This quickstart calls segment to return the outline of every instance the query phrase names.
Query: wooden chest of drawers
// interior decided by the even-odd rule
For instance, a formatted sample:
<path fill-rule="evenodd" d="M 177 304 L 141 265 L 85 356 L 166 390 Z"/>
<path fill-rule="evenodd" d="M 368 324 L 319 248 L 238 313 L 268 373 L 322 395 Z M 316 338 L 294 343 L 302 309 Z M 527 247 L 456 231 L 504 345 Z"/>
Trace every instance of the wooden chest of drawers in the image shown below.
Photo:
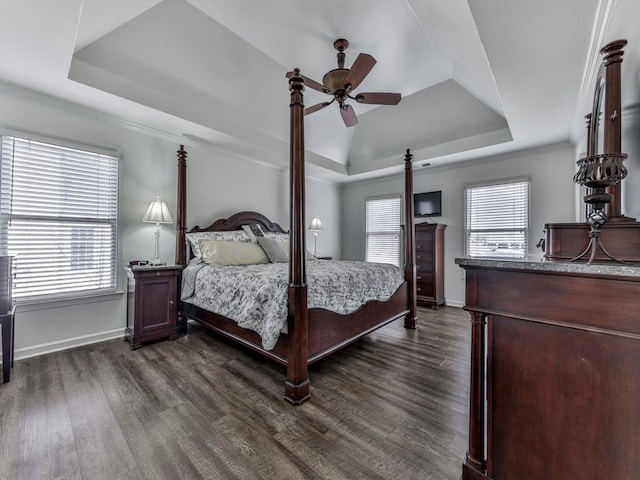
<path fill-rule="evenodd" d="M 422 306 L 429 306 L 436 309 L 441 305 L 445 305 L 444 286 L 444 231 L 447 225 L 422 223 L 415 225 L 416 265 L 416 281 L 417 303 Z"/>

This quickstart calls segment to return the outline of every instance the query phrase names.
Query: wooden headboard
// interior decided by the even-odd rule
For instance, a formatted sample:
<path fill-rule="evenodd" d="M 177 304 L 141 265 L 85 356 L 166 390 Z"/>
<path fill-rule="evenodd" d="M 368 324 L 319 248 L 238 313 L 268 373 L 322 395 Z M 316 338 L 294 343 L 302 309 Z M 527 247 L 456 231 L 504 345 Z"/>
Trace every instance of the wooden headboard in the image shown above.
<path fill-rule="evenodd" d="M 225 231 L 242 230 L 242 225 L 251 224 L 257 224 L 261 226 L 264 231 L 280 233 L 287 233 L 279 224 L 272 222 L 266 217 L 258 212 L 246 211 L 242 211 L 231 216 L 225 219 L 218 219 L 206 228 L 202 228 L 198 226 L 194 227 L 187 233 L 211 231 Z"/>

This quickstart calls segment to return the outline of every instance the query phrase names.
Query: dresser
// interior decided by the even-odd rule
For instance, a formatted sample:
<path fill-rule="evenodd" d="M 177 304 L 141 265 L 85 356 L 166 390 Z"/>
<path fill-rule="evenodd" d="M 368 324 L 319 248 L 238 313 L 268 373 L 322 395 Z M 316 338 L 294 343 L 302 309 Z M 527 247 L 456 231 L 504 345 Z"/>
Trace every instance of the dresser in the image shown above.
<path fill-rule="evenodd" d="M 445 304 L 444 287 L 444 232 L 447 225 L 439 224 L 420 223 L 415 225 L 415 241 L 416 287 L 417 301 L 418 305 L 430 307 L 436 309 Z"/>
<path fill-rule="evenodd" d="M 613 264 L 590 265 L 562 262 L 506 261 L 471 259 L 455 259 L 466 271 L 466 310 L 470 313 L 471 351 L 469 445 L 462 469 L 462 480 L 637 479 L 640 466 L 640 322 L 637 311 L 640 294 L 640 268 Z"/>
<path fill-rule="evenodd" d="M 141 267 L 136 266 L 125 269 L 128 280 L 127 323 L 124 336 L 129 340 L 132 349 L 140 347 L 144 342 L 166 338 L 174 339 L 178 337 L 178 297 L 181 266 Z"/>

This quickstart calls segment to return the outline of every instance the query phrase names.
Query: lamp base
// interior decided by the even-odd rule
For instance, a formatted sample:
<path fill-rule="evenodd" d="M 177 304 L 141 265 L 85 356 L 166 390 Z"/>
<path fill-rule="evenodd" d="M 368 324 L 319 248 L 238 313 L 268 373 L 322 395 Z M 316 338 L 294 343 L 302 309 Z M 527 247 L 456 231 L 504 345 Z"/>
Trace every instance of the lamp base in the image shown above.
<path fill-rule="evenodd" d="M 151 260 L 148 263 L 148 265 L 153 266 L 165 266 L 166 264 L 167 263 L 158 258 L 157 259 Z"/>

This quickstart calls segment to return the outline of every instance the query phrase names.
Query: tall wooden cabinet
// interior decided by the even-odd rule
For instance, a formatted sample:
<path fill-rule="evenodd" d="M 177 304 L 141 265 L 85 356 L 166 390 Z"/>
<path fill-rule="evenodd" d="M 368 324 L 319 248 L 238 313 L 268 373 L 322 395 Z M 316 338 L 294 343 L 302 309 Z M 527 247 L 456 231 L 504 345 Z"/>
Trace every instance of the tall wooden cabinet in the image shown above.
<path fill-rule="evenodd" d="M 415 258 L 416 268 L 416 289 L 418 305 L 430 307 L 436 309 L 445 304 L 444 287 L 444 232 L 447 225 L 439 224 L 420 223 L 415 225 L 415 244 L 416 254 Z"/>

